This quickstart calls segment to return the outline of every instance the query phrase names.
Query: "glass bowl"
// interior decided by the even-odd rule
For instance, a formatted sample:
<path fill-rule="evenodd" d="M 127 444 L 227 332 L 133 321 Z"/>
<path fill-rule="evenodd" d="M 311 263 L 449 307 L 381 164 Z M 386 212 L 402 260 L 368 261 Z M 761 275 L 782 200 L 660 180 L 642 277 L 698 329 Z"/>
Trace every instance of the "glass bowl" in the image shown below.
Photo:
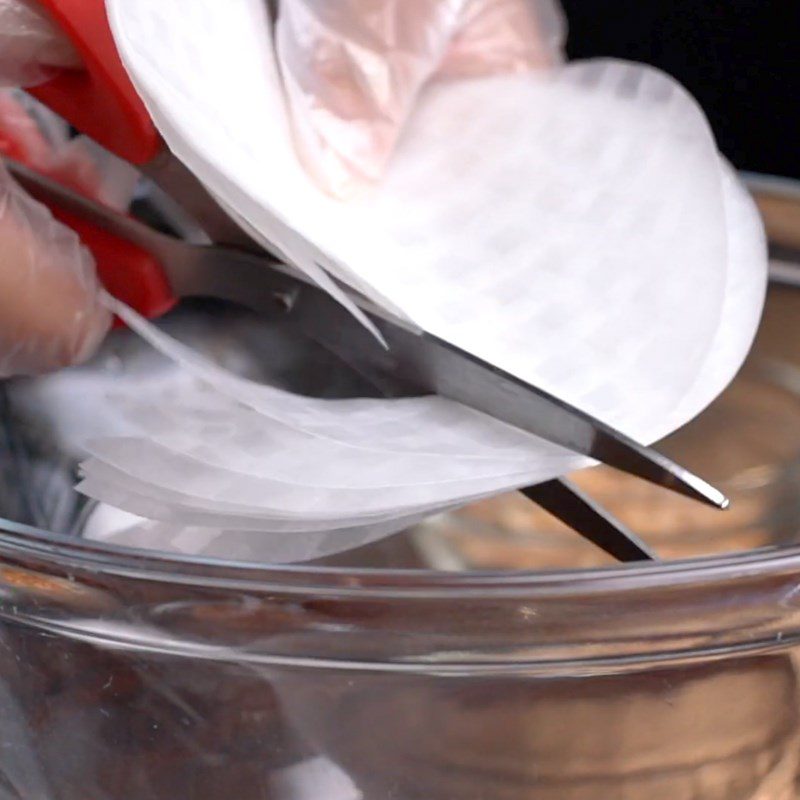
<path fill-rule="evenodd" d="M 640 565 L 601 565 L 590 547 L 526 509 L 518 525 L 501 500 L 322 563 L 280 567 L 115 547 L 79 537 L 85 511 L 68 490 L 74 456 L 65 445 L 41 461 L 23 454 L 19 421 L 40 411 L 31 405 L 8 413 L 6 469 L 26 470 L 6 482 L 0 536 L 0 798 L 71 800 L 253 799 L 291 800 L 795 800 L 800 748 L 797 659 L 800 652 L 800 555 L 796 481 L 800 412 L 795 372 L 800 366 L 800 291 L 773 289 L 758 343 L 745 371 L 720 402 L 665 445 L 667 450 L 732 493 L 733 511 L 714 514 L 602 473 L 587 473 L 590 490 L 671 559 Z M 39 451 L 75 430 L 52 421 L 39 429 Z M 30 522 L 51 519 L 50 531 Z"/>

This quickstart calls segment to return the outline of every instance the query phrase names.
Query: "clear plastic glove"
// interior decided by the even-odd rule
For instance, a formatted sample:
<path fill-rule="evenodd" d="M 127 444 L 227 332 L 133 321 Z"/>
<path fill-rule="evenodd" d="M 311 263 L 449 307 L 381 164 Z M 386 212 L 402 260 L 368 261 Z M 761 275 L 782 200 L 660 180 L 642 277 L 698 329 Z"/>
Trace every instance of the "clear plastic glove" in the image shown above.
<path fill-rule="evenodd" d="M 382 177 L 403 125 L 424 85 L 432 79 L 473 77 L 547 67 L 559 61 L 565 32 L 564 18 L 555 0 L 279 0 L 276 27 L 276 47 L 299 157 L 320 186 L 335 196 L 346 198 Z"/>
<path fill-rule="evenodd" d="M 0 377 L 43 372 L 82 361 L 94 351 L 110 325 L 109 313 L 99 304 L 98 283 L 92 259 L 73 231 L 54 220 L 48 210 L 19 189 L 0 163 Z M 18 0 L 0 0 L 0 85 L 28 84 L 44 79 L 54 66 L 77 66 L 77 57 L 69 44 L 60 38 L 54 26 L 34 5 Z M 0 151 L 23 158 L 36 167 L 97 196 L 100 182 L 88 154 L 63 137 L 47 137 L 11 91 L 0 92 Z"/>
<path fill-rule="evenodd" d="M 81 61 L 68 39 L 64 38 L 42 10 L 35 3 L 28 0 L 0 0 L 0 85 L 13 86 L 31 85 L 44 79 L 53 68 L 64 67 L 78 67 Z"/>

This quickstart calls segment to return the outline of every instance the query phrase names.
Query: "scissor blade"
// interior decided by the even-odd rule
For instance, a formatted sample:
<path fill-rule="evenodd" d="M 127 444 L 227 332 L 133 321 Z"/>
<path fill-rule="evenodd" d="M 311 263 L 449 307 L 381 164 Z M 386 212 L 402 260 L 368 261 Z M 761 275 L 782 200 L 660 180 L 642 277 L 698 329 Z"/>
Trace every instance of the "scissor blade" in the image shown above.
<path fill-rule="evenodd" d="M 726 508 L 728 499 L 710 484 L 651 448 L 645 447 L 599 420 L 552 395 L 428 333 L 421 334 L 381 320 L 375 320 L 388 345 L 388 350 L 378 347 L 366 331 L 349 323 L 347 312 L 337 304 L 320 300 L 319 293 L 303 293 L 291 314 L 312 338 L 328 336 L 332 348 L 360 365 L 363 370 L 367 366 L 420 391 L 439 394 L 570 450 L 715 507 Z"/>
<path fill-rule="evenodd" d="M 7 161 L 13 175 L 38 198 L 58 204 L 106 230 L 143 247 L 159 259 L 177 296 L 209 296 L 230 300 L 263 312 L 275 313 L 276 298 L 292 311 L 292 316 L 314 339 L 329 341 L 333 350 L 347 355 L 350 362 L 408 384 L 416 393 L 435 392 L 556 444 L 712 506 L 723 508 L 729 503 L 723 494 L 700 478 L 651 448 L 644 447 L 620 432 L 550 394 L 499 369 L 434 336 L 419 331 L 369 304 L 362 296 L 352 295 L 355 302 L 372 317 L 390 349 L 385 349 L 349 312 L 324 292 L 306 283 L 307 279 L 266 255 L 216 246 L 192 245 L 159 233 L 129 217 L 90 200 L 24 166 Z"/>
<path fill-rule="evenodd" d="M 607 553 L 622 562 L 628 562 L 659 559 L 657 554 L 606 510 L 566 479 L 557 479 L 521 489 L 521 493 Z"/>
<path fill-rule="evenodd" d="M 406 345 L 415 351 L 415 365 L 425 376 L 431 389 L 444 396 L 452 398 L 501 420 L 573 451 L 710 505 L 723 508 L 729 504 L 724 495 L 705 481 L 651 448 L 644 447 L 620 432 L 552 395 L 474 357 L 465 358 L 463 353 L 448 343 L 424 333 L 424 347 L 410 340 L 407 335 L 401 336 Z"/>

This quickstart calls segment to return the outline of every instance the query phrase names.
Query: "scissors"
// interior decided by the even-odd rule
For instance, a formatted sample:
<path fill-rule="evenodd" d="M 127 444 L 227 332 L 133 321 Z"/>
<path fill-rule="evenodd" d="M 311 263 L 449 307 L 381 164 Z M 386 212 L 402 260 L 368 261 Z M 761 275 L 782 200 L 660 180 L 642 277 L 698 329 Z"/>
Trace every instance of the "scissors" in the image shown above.
<path fill-rule="evenodd" d="M 4 161 L 19 183 L 78 233 L 95 258 L 100 278 L 109 292 L 147 318 L 158 318 L 184 297 L 203 296 L 219 298 L 272 314 L 279 308 L 311 337 L 324 342 L 381 388 L 402 385 L 409 393 L 442 395 L 565 448 L 717 508 L 725 508 L 729 501 L 720 491 L 686 469 L 568 403 L 372 305 L 365 297 L 344 287 L 381 334 L 389 348 L 384 348 L 345 308 L 289 264 L 281 262 L 243 231 L 186 167 L 167 148 L 122 65 L 109 27 L 103 0 L 40 0 L 73 42 L 84 63 L 84 70 L 64 70 L 29 92 L 91 139 L 135 166 L 192 216 L 208 237 L 209 244 L 190 242 L 164 234 L 128 215 L 114 211 L 10 158 Z M 656 559 L 649 547 L 600 506 L 563 478 L 522 489 L 522 493 L 620 561 Z"/>

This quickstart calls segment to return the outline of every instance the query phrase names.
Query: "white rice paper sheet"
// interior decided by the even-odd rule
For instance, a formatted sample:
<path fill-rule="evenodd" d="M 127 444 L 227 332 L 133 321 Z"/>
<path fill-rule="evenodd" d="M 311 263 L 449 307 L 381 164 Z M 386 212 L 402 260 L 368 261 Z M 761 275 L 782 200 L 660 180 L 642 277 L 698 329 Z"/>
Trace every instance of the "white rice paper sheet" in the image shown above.
<path fill-rule="evenodd" d="M 411 118 L 385 180 L 372 192 L 346 204 L 326 196 L 306 177 L 291 148 L 264 0 L 202 0 L 168 5 L 157 0 L 107 0 L 112 27 L 125 64 L 170 147 L 240 219 L 330 292 L 332 275 L 417 325 L 583 409 L 646 444 L 665 436 L 699 413 L 730 382 L 751 344 L 763 303 L 767 263 L 761 227 L 751 202 L 721 158 L 701 110 L 673 80 L 645 66 L 607 60 L 572 63 L 548 73 L 442 83 L 429 87 Z M 443 398 L 329 401 L 306 398 L 236 378 L 124 309 L 115 308 L 131 327 L 197 378 L 205 389 L 124 399 L 126 412 L 142 434 L 94 441 L 81 490 L 126 510 L 156 519 L 165 548 L 187 525 L 215 531 L 203 548 L 234 531 L 262 532 L 267 560 L 295 560 L 388 533 L 442 508 L 563 474 L 588 461 Z"/>

